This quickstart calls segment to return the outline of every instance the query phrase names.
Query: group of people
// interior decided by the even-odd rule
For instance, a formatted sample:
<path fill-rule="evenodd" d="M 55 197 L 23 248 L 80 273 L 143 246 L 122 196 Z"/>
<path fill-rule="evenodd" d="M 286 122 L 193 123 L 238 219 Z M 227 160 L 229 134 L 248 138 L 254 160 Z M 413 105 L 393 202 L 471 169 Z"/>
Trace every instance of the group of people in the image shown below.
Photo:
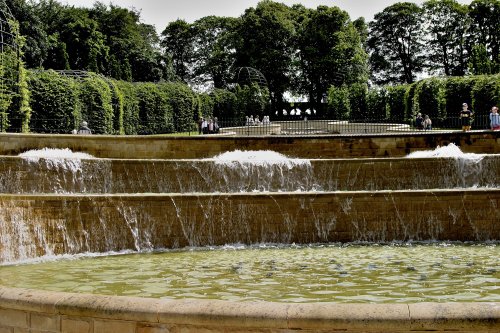
<path fill-rule="evenodd" d="M 472 130 L 471 129 L 472 120 L 474 115 L 473 111 L 469 110 L 467 102 L 462 104 L 462 109 L 460 113 L 460 117 L 462 126 L 462 129 L 464 132 Z M 498 107 L 494 105 L 491 109 L 489 117 L 490 123 L 490 130 L 500 130 L 500 116 L 498 112 Z"/>
<path fill-rule="evenodd" d="M 78 130 L 74 129 L 72 132 L 72 134 L 87 135 L 93 134 L 92 133 L 92 132 L 90 128 L 89 129 L 88 124 L 86 121 L 82 121 Z"/>
<path fill-rule="evenodd" d="M 220 130 L 217 117 L 208 119 L 204 118 L 201 118 L 198 125 L 199 133 L 200 134 L 218 134 Z"/>
<path fill-rule="evenodd" d="M 426 115 L 423 118 L 421 113 L 418 113 L 416 119 L 416 128 L 420 130 L 431 130 L 432 128 L 432 121 L 428 115 Z"/>
<path fill-rule="evenodd" d="M 261 122 L 258 116 L 253 117 L 253 116 L 248 117 L 247 115 L 246 119 L 245 126 L 253 126 L 264 125 L 268 125 L 270 124 L 270 120 L 269 116 L 264 116 Z"/>
<path fill-rule="evenodd" d="M 467 103 L 463 103 L 459 116 L 462 128 L 462 131 L 466 132 L 471 130 L 472 123 L 474 114 L 472 110 L 470 110 Z M 418 130 L 432 130 L 432 122 L 428 115 L 426 115 L 423 118 L 421 113 L 418 113 L 415 120 L 415 125 Z M 489 117 L 491 130 L 500 130 L 500 115 L 498 112 L 498 106 L 493 106 L 490 113 Z"/>

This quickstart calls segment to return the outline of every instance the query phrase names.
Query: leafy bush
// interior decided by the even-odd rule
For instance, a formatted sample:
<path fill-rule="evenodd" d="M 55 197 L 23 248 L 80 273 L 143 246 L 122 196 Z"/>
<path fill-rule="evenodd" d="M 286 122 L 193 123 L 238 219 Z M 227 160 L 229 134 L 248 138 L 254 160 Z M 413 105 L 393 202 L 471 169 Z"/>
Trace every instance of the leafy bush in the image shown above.
<path fill-rule="evenodd" d="M 476 115 L 488 115 L 492 106 L 500 104 L 500 75 L 495 75 L 493 76 L 485 76 L 477 77 L 473 86 L 471 95 L 472 97 L 472 107 Z"/>
<path fill-rule="evenodd" d="M 472 92 L 472 108 L 475 114 L 474 127 L 479 129 L 484 128 L 489 128 L 489 120 L 488 116 L 492 106 L 500 104 L 500 75 L 494 75 L 492 76 L 481 76 L 476 79 Z"/>
<path fill-rule="evenodd" d="M 384 88 L 375 88 L 369 90 L 366 97 L 366 102 L 367 108 L 366 115 L 368 119 L 387 119 L 388 114 L 387 113 L 387 90 Z"/>
<path fill-rule="evenodd" d="M 210 95 L 206 93 L 202 93 L 197 96 L 197 106 L 195 114 L 195 119 L 199 119 L 203 117 L 207 118 L 211 118 L 213 117 L 214 105 L 214 101 Z"/>
<path fill-rule="evenodd" d="M 87 121 L 94 134 L 113 134 L 113 120 L 112 95 L 111 90 L 107 82 L 99 76 L 91 73 L 80 85 L 79 93 L 80 109 L 80 114 L 81 120 Z"/>
<path fill-rule="evenodd" d="M 243 120 L 245 116 L 257 116 L 261 119 L 264 114 L 264 112 L 268 106 L 269 102 L 269 92 L 267 88 L 262 88 L 255 84 L 242 86 L 237 85 L 235 90 L 236 100 L 237 102 L 235 110 L 234 119 L 238 119 Z"/>
<path fill-rule="evenodd" d="M 139 132 L 140 121 L 139 114 L 139 100 L 137 96 L 137 90 L 136 85 L 129 82 L 123 81 L 113 80 L 113 83 L 116 89 L 121 93 L 122 97 L 122 104 L 123 120 L 122 124 L 123 128 L 123 133 L 127 135 L 137 135 Z"/>
<path fill-rule="evenodd" d="M 77 109 L 78 101 L 77 85 L 75 80 L 64 77 L 53 71 L 47 71 L 43 72 L 30 72 L 27 79 L 28 87 L 31 93 L 30 105 L 32 110 L 31 113 L 30 130 L 36 132 L 59 133 L 69 133 L 79 125 L 76 122 L 78 107 Z"/>
<path fill-rule="evenodd" d="M 367 100 L 368 88 L 367 84 L 361 83 L 355 83 L 349 86 L 349 95 L 350 115 L 350 119 L 355 120 L 361 120 L 368 119 L 369 116 L 367 110 Z"/>
<path fill-rule="evenodd" d="M 119 134 L 123 135 L 124 133 L 123 123 L 124 115 L 124 96 L 122 92 L 119 88 L 115 80 L 108 79 L 107 82 L 110 88 L 112 97 L 111 101 L 111 105 L 113 110 L 113 134 Z"/>
<path fill-rule="evenodd" d="M 195 116 L 196 104 L 194 92 L 186 84 L 169 82 L 158 84 L 158 89 L 167 96 L 168 102 L 172 111 L 174 128 L 178 132 L 185 132 L 190 131 L 196 128 L 195 122 L 196 118 Z"/>
<path fill-rule="evenodd" d="M 386 88 L 387 92 L 387 96 L 386 100 L 387 104 L 387 111 L 390 119 L 399 121 L 404 120 L 411 118 L 405 111 L 405 95 L 409 85 L 399 85 L 397 86 L 387 86 Z"/>
<path fill-rule="evenodd" d="M 168 95 L 155 84 L 151 83 L 141 83 L 135 85 L 138 103 L 140 124 L 138 126 L 138 134 L 159 134 L 172 133 L 174 130 L 172 106 L 169 103 Z"/>
<path fill-rule="evenodd" d="M 460 112 L 462 109 L 462 104 L 466 103 L 472 107 L 472 88 L 474 87 L 475 77 L 455 77 L 449 78 L 445 81 L 445 93 L 446 117 L 458 117 Z"/>
<path fill-rule="evenodd" d="M 427 115 L 433 120 L 442 119 L 445 115 L 445 92 L 443 80 L 438 78 L 429 78 L 431 79 L 426 79 L 419 82 L 415 91 L 414 102 L 414 113 L 419 113 Z"/>
<path fill-rule="evenodd" d="M 329 117 L 333 119 L 342 120 L 349 119 L 350 115 L 349 90 L 348 86 L 344 85 L 340 87 L 331 86 L 328 92 L 328 107 L 327 112 Z"/>
<path fill-rule="evenodd" d="M 214 104 L 213 109 L 213 116 L 222 119 L 233 119 L 237 118 L 237 98 L 234 92 L 222 89 L 214 89 L 210 94 Z"/>

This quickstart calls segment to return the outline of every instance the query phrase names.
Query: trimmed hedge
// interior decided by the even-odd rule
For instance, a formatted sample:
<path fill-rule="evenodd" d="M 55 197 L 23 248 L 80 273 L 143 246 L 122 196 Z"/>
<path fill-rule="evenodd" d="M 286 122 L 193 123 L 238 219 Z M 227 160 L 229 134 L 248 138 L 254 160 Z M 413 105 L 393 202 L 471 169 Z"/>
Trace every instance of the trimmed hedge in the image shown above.
<path fill-rule="evenodd" d="M 169 103 L 169 97 L 157 84 L 149 83 L 140 83 L 135 85 L 138 102 L 140 123 L 138 127 L 138 134 L 161 134 L 172 133 L 174 130 L 172 106 Z"/>
<path fill-rule="evenodd" d="M 29 72 L 27 81 L 31 96 L 30 102 L 31 110 L 30 131 L 36 132 L 55 133 L 69 133 L 74 129 L 78 127 L 77 119 L 78 108 L 78 95 L 77 82 L 70 78 L 64 77 L 53 71 L 46 71 L 44 72 Z"/>
<path fill-rule="evenodd" d="M 177 132 L 188 132 L 196 129 L 196 122 L 195 111 L 197 106 L 195 96 L 192 90 L 186 84 L 169 82 L 167 83 L 161 83 L 157 85 L 159 90 L 167 97 L 169 105 L 171 109 L 173 117 L 174 130 Z"/>
<path fill-rule="evenodd" d="M 94 74 L 90 74 L 89 77 L 85 78 L 79 87 L 79 91 L 80 113 L 77 117 L 79 121 L 87 121 L 89 126 L 95 134 L 114 134 L 113 123 L 114 114 L 112 104 L 112 95 L 111 90 L 107 82 L 101 77 Z"/>
<path fill-rule="evenodd" d="M 464 102 L 469 104 L 475 113 L 475 129 L 488 128 L 488 115 L 493 105 L 500 105 L 500 75 L 496 75 L 438 78 L 430 78 L 408 85 L 389 86 L 368 89 L 362 84 L 355 84 L 350 86 L 336 87 L 330 87 L 328 97 L 328 115 L 332 118 L 341 120 L 346 119 L 357 121 L 367 119 L 372 121 L 385 120 L 404 122 L 415 119 L 417 112 L 430 116 L 435 127 L 443 126 L 450 127 L 459 126 L 458 116 Z"/>
<path fill-rule="evenodd" d="M 139 112 L 139 100 L 137 96 L 137 90 L 133 84 L 129 82 L 124 81 L 112 80 L 114 87 L 119 90 L 122 96 L 121 102 L 123 107 L 121 107 L 123 115 L 122 114 L 123 119 L 122 122 L 123 134 L 128 135 L 137 135 L 139 132 L 140 119 Z"/>

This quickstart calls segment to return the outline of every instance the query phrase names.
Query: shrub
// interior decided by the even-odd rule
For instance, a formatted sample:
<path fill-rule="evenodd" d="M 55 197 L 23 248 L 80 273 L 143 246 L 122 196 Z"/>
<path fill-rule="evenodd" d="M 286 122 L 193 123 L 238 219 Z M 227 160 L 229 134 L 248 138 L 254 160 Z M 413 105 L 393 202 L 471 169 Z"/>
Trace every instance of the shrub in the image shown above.
<path fill-rule="evenodd" d="M 97 75 L 91 73 L 80 85 L 79 93 L 80 109 L 80 113 L 81 119 L 78 119 L 79 121 L 84 120 L 88 122 L 89 126 L 95 134 L 113 134 L 113 120 L 112 95 L 110 87 L 104 79 Z"/>
<path fill-rule="evenodd" d="M 384 88 L 375 88 L 368 90 L 366 97 L 366 105 L 367 109 L 366 114 L 367 118 L 370 119 L 384 120 L 388 118 L 387 109 L 387 90 Z"/>
<path fill-rule="evenodd" d="M 139 101 L 137 95 L 137 86 L 129 82 L 123 81 L 113 80 L 114 86 L 118 89 L 122 96 L 122 104 L 123 120 L 122 124 L 123 128 L 123 133 L 127 135 L 137 135 L 139 132 L 140 121 L 139 114 Z"/>
<path fill-rule="evenodd" d="M 419 113 L 427 115 L 433 120 L 442 119 L 445 115 L 445 92 L 443 80 L 438 78 L 431 78 L 420 81 L 415 91 L 414 102 L 414 113 Z"/>
<path fill-rule="evenodd" d="M 350 115 L 350 119 L 355 120 L 364 120 L 369 118 L 367 110 L 367 100 L 368 88 L 367 84 L 361 83 L 355 83 L 349 86 L 349 95 Z"/>
<path fill-rule="evenodd" d="M 213 107 L 213 116 L 222 119 L 233 119 L 237 118 L 237 98 L 234 92 L 222 89 L 214 89 L 210 94 L 214 104 Z"/>
<path fill-rule="evenodd" d="M 110 88 L 111 92 L 111 104 L 113 111 L 113 133 L 123 135 L 124 133 L 123 121 L 124 117 L 124 96 L 122 92 L 119 88 L 115 80 L 107 79 L 107 82 Z"/>
<path fill-rule="evenodd" d="M 151 83 L 140 83 L 135 86 L 137 95 L 140 123 L 138 126 L 138 134 L 160 134 L 171 133 L 174 131 L 173 116 L 172 108 L 167 95 L 163 90 L 160 90 L 158 85 Z"/>
<path fill-rule="evenodd" d="M 452 78 L 448 78 L 445 82 L 445 94 L 446 116 L 449 117 L 458 117 L 460 112 L 462 109 L 462 104 L 466 103 L 472 107 L 472 90 L 475 81 L 475 77 L 454 77 Z"/>
<path fill-rule="evenodd" d="M 77 85 L 75 80 L 60 75 L 53 71 L 46 71 L 44 72 L 29 72 L 27 81 L 31 96 L 30 104 L 31 108 L 30 130 L 35 132 L 58 133 L 69 133 L 79 125 L 76 121 L 78 109 L 77 107 L 78 101 Z"/>
<path fill-rule="evenodd" d="M 386 86 L 387 94 L 387 99 L 386 97 L 388 117 L 392 120 L 399 121 L 403 121 L 411 118 L 405 111 L 405 95 L 409 85 L 399 85 L 397 86 Z"/>
<path fill-rule="evenodd" d="M 327 113 L 329 118 L 340 120 L 344 120 L 349 119 L 350 115 L 349 90 L 348 86 L 344 85 L 340 87 L 331 86 L 328 92 L 328 106 Z"/>
<path fill-rule="evenodd" d="M 475 114 L 474 126 L 477 128 L 489 128 L 489 123 L 488 116 L 492 106 L 500 104 L 500 82 L 499 84 L 500 75 L 495 75 L 491 76 L 484 76 L 478 77 L 472 90 L 472 108 Z"/>
<path fill-rule="evenodd" d="M 246 85 L 242 87 L 238 85 L 236 87 L 235 92 L 237 104 L 236 105 L 234 117 L 235 120 L 243 120 L 245 116 L 257 116 L 261 119 L 264 114 L 264 112 L 269 105 L 269 92 L 267 88 L 262 88 L 255 84 L 250 85 Z"/>
<path fill-rule="evenodd" d="M 173 115 L 173 122 L 175 131 L 182 132 L 192 131 L 196 127 L 195 120 L 195 115 L 196 105 L 194 92 L 186 84 L 169 82 L 170 83 L 164 83 L 158 84 L 158 88 L 166 95 Z"/>

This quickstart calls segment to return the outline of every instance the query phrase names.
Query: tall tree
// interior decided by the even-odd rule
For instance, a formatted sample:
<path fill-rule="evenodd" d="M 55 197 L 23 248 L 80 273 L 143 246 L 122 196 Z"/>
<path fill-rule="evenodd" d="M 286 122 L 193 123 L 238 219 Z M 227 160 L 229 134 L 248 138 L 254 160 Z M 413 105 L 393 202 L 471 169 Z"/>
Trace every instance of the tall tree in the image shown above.
<path fill-rule="evenodd" d="M 388 83 L 392 82 L 411 83 L 415 81 L 417 74 L 421 72 L 424 66 L 423 46 L 422 9 L 414 3 L 406 2 L 400 2 L 386 8 L 381 12 L 376 14 L 373 21 L 369 24 L 369 35 L 368 44 L 372 69 L 373 80 L 378 83 Z"/>
<path fill-rule="evenodd" d="M 279 105 L 283 100 L 283 96 L 290 86 L 290 80 L 292 68 L 292 55 L 294 52 L 293 44 L 294 28 L 294 23 L 292 19 L 292 12 L 290 8 L 283 4 L 267 0 L 259 2 L 256 8 L 251 8 L 247 9 L 239 22 L 237 30 L 236 53 L 236 61 L 235 65 L 238 67 L 252 67 L 263 73 L 267 80 L 269 88 L 271 101 L 275 105 Z"/>
<path fill-rule="evenodd" d="M 238 19 L 226 17 L 207 16 L 198 20 L 192 24 L 194 49 L 193 58 L 194 74 L 196 83 L 203 85 L 210 84 L 215 88 L 226 88 L 231 79 L 231 70 L 235 60 L 234 39 L 234 32 Z"/>
<path fill-rule="evenodd" d="M 367 80 L 367 56 L 364 50 L 361 37 L 355 25 L 351 22 L 347 13 L 337 7 L 320 6 L 315 10 L 309 10 L 307 16 L 298 32 L 297 44 L 300 72 L 302 76 L 302 92 L 309 94 L 309 100 L 317 106 L 327 94 L 328 88 L 333 85 L 339 86 Z"/>
<path fill-rule="evenodd" d="M 169 23 L 162 33 L 161 45 L 172 60 L 172 64 L 175 72 L 178 77 L 185 82 L 189 82 L 192 77 L 192 65 L 194 51 L 193 32 L 191 25 L 185 21 L 180 19 L 173 22 Z"/>
<path fill-rule="evenodd" d="M 428 39 L 426 50 L 427 64 L 431 72 L 442 73 L 448 76 L 462 76 L 466 74 L 469 53 L 467 52 L 468 36 L 470 28 L 470 21 L 467 6 L 459 4 L 456 0 L 429 0 L 423 4 L 425 23 L 426 21 L 426 35 Z"/>
<path fill-rule="evenodd" d="M 48 37 L 44 28 L 43 23 L 34 8 L 24 0 L 6 0 L 5 2 L 10 9 L 14 17 L 19 23 L 20 34 L 24 36 L 25 42 L 22 50 L 26 67 L 31 68 L 41 67 L 47 56 L 49 45 Z"/>
<path fill-rule="evenodd" d="M 500 0 L 473 0 L 469 7 L 469 14 L 472 21 L 473 41 L 472 39 L 473 45 L 481 44 L 485 47 L 490 63 L 491 61 L 492 72 L 500 72 Z"/>

